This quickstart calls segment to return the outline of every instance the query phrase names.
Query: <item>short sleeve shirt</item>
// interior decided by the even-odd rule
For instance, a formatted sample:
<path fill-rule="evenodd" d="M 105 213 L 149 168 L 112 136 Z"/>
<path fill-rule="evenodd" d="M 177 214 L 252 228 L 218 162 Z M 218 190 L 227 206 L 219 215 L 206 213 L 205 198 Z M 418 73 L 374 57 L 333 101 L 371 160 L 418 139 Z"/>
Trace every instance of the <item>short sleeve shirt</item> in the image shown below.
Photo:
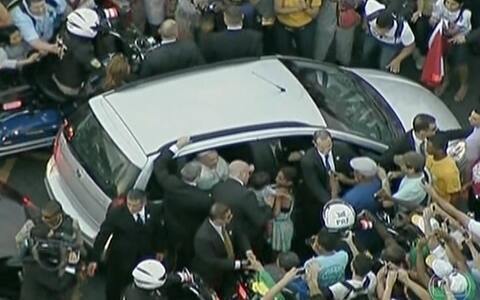
<path fill-rule="evenodd" d="M 439 195 L 446 200 L 448 201 L 452 200 L 450 195 L 459 192 L 461 189 L 460 173 L 458 168 L 453 158 L 449 156 L 447 156 L 441 160 L 435 161 L 431 155 L 427 157 L 426 165 L 427 169 L 431 172 L 433 186 Z"/>
<path fill-rule="evenodd" d="M 394 25 L 386 34 L 382 35 L 378 34 L 376 30 L 376 17 L 368 22 L 368 28 L 369 32 L 374 38 L 383 43 L 391 45 L 398 45 L 409 46 L 415 42 L 415 37 L 410 27 L 407 22 L 403 21 L 403 27 L 402 31 L 399 36 L 396 36 L 398 25 L 397 19 L 394 21 Z M 365 6 L 365 16 L 367 17 L 376 11 L 385 9 L 385 5 L 380 3 L 375 0 L 368 0 Z"/>
<path fill-rule="evenodd" d="M 8 56 L 6 52 L 3 48 L 0 48 L 0 70 L 5 69 L 14 69 L 16 66 L 16 60 L 12 60 L 8 58 Z"/>
<path fill-rule="evenodd" d="M 312 22 L 313 18 L 305 11 L 300 11 L 286 14 L 277 14 L 277 18 L 279 22 L 286 26 L 294 28 L 299 28 L 304 26 Z M 298 2 L 303 0 L 279 0 L 282 1 L 282 6 L 286 8 L 294 7 L 298 7 Z M 320 8 L 322 1 L 320 0 L 307 0 L 306 3 L 311 8 Z"/>
<path fill-rule="evenodd" d="M 31 14 L 25 1 L 11 10 L 11 15 L 13 22 L 19 29 L 23 38 L 26 42 L 30 43 L 38 39 L 45 41 L 49 41 L 53 36 L 58 22 L 65 10 L 66 6 L 66 0 L 52 0 L 57 5 L 55 6 L 48 4 L 46 6 L 46 11 L 44 17 L 38 17 Z M 25 12 L 22 8 L 22 5 L 25 9 Z"/>
<path fill-rule="evenodd" d="M 419 204 L 425 199 L 426 193 L 422 186 L 422 182 L 423 176 L 419 177 L 411 178 L 405 177 L 402 179 L 398 190 L 393 196 L 393 198 L 403 201 Z"/>
<path fill-rule="evenodd" d="M 434 4 L 433 9 L 432 16 L 437 19 L 442 19 L 447 22 L 446 27 L 451 33 L 450 34 L 452 35 L 457 33 L 461 33 L 465 34 L 471 31 L 472 27 L 471 22 L 471 11 L 467 9 L 460 9 L 456 11 L 450 11 L 446 8 L 444 4 L 444 0 L 439 0 Z"/>
<path fill-rule="evenodd" d="M 375 291 L 376 284 L 377 282 L 375 274 L 373 272 L 369 272 L 366 276 L 364 280 L 368 280 L 368 285 L 364 287 L 364 281 L 360 281 L 352 279 L 347 281 L 356 291 L 351 290 L 346 286 L 340 282 L 337 283 L 329 287 L 327 293 L 325 293 L 326 299 L 342 300 L 346 300 L 353 299 L 361 295 L 373 295 Z"/>
<path fill-rule="evenodd" d="M 336 252 L 331 255 L 325 256 L 321 255 L 316 257 L 311 260 L 306 262 L 305 265 L 311 262 L 318 264 L 319 268 L 318 279 L 318 283 L 320 288 L 327 288 L 332 285 L 336 283 L 345 279 L 345 271 L 349 260 L 348 255 L 346 251 L 341 250 Z"/>

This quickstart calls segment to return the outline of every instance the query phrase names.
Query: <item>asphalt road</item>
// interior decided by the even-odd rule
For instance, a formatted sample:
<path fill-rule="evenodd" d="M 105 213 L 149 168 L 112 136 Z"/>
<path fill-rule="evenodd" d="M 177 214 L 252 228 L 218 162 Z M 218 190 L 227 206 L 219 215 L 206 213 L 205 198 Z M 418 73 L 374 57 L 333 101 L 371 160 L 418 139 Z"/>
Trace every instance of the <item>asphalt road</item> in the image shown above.
<path fill-rule="evenodd" d="M 50 149 L 40 150 L 0 159 L 0 180 L 7 182 L 22 193 L 30 197 L 36 205 L 41 206 L 48 200 L 48 196 L 43 184 L 43 179 L 47 160 L 50 154 Z M 452 111 L 463 125 L 467 124 L 467 117 L 471 110 L 478 101 L 480 93 L 480 62 L 480 58 L 473 58 L 471 64 L 470 90 L 467 97 L 463 103 L 457 103 L 453 101 L 453 96 L 457 87 L 454 76 L 452 84 L 442 99 Z M 83 287 L 81 299 L 90 299 L 103 300 L 103 279 L 101 274 L 97 279 L 88 281 Z M 417 81 L 420 75 L 415 69 L 412 61 L 407 61 L 402 67 L 402 75 Z M 1 228 L 0 229 L 0 234 L 4 234 Z"/>

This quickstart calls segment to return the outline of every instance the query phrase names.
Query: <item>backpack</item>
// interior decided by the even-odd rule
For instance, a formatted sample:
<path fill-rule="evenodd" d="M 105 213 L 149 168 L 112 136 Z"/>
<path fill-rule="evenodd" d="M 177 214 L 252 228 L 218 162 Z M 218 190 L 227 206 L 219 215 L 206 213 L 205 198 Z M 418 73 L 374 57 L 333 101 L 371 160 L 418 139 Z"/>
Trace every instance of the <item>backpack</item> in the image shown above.
<path fill-rule="evenodd" d="M 392 11 L 392 16 L 394 17 L 394 21 L 397 23 L 397 27 L 395 31 L 394 36 L 395 44 L 400 39 L 404 28 L 405 19 L 401 16 L 399 16 L 395 15 Z M 368 24 L 369 23 L 374 20 L 381 14 L 386 11 L 390 11 L 391 13 L 391 10 L 387 8 L 383 8 L 373 12 L 370 14 L 366 16 L 366 20 Z"/>
<path fill-rule="evenodd" d="M 370 281 L 368 277 L 367 277 L 361 287 L 357 288 L 352 285 L 347 281 L 342 281 L 341 283 L 348 291 L 343 300 L 348 300 L 353 291 L 354 292 L 356 293 L 360 293 L 364 292 L 364 294 L 358 295 L 352 298 L 351 300 L 369 300 L 369 297 L 367 291 L 368 285 L 369 287 Z"/>

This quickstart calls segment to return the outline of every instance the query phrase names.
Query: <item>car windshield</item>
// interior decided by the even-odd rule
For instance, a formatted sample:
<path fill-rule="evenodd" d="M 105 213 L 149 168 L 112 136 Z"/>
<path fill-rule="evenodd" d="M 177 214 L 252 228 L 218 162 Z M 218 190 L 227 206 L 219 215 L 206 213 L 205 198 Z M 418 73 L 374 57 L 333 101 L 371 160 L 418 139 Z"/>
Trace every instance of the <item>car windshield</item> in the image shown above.
<path fill-rule="evenodd" d="M 70 140 L 71 147 L 75 155 L 80 163 L 90 176 L 96 183 L 109 197 L 114 198 L 120 195 L 124 195 L 133 185 L 141 170 L 130 162 L 128 158 L 121 151 L 102 127 L 90 109 L 88 105 L 84 105 L 69 119 L 73 132 L 73 136 Z"/>
<path fill-rule="evenodd" d="M 365 90 L 351 74 L 347 71 L 325 65 L 316 65 L 306 62 L 297 62 L 287 61 L 285 64 L 299 80 L 308 92 L 311 97 L 322 114 L 329 128 L 340 130 L 352 133 L 384 143 L 389 144 L 394 138 L 394 131 L 388 119 L 377 103 L 377 100 Z"/>

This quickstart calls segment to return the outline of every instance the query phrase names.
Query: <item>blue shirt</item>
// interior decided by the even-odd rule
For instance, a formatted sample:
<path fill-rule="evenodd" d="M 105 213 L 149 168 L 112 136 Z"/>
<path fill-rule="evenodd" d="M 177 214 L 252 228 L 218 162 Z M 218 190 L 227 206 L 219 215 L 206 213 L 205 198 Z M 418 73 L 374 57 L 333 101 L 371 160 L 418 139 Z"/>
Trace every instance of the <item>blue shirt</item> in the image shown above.
<path fill-rule="evenodd" d="M 347 192 L 342 198 L 345 202 L 350 204 L 355 210 L 357 214 L 363 210 L 367 210 L 375 214 L 380 207 L 379 202 L 375 199 L 374 194 L 380 190 L 382 186 L 381 182 L 377 177 L 368 182 L 362 182 L 356 185 Z"/>
<path fill-rule="evenodd" d="M 47 0 L 45 15 L 39 17 L 31 13 L 25 0 L 10 11 L 13 23 L 18 27 L 23 38 L 29 44 L 34 41 L 40 39 L 44 41 L 48 41 L 53 37 L 55 30 L 60 24 L 60 22 L 66 7 L 66 0 Z"/>
<path fill-rule="evenodd" d="M 318 279 L 318 283 L 320 288 L 326 288 L 336 283 L 345 279 L 345 270 L 347 266 L 348 262 L 348 255 L 346 251 L 341 250 L 329 255 L 320 255 L 306 262 L 305 265 L 311 262 L 318 264 L 319 268 Z"/>

